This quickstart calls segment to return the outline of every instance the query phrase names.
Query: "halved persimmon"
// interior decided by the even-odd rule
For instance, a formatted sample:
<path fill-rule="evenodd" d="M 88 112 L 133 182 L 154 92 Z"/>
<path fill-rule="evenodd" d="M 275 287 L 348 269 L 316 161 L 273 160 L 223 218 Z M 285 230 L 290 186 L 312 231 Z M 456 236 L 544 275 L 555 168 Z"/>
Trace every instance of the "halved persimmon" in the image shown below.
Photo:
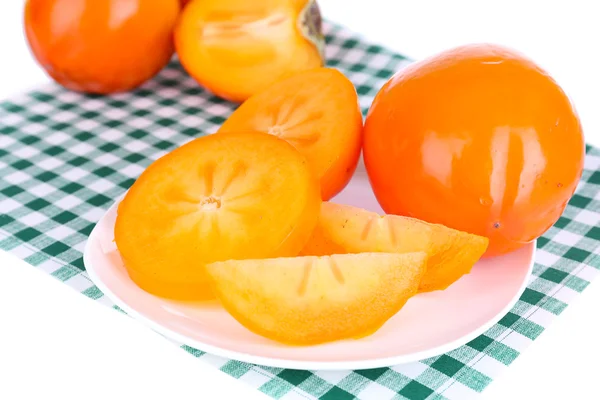
<path fill-rule="evenodd" d="M 271 134 L 287 140 L 306 156 L 320 179 L 322 198 L 326 201 L 342 190 L 347 184 L 355 171 L 361 151 L 362 135 L 362 119 L 356 91 L 352 83 L 340 71 L 330 68 L 319 68 L 299 73 L 277 82 L 247 100 L 224 122 L 219 131 L 257 130 Z"/>
<path fill-rule="evenodd" d="M 324 65 L 323 49 L 324 43 L 319 9 L 315 1 L 301 0 L 263 0 L 259 1 L 237 0 L 203 0 L 188 3 L 182 12 L 174 33 L 176 49 L 183 66 L 194 79 L 217 95 L 232 101 L 241 102 L 287 74 Z"/>
<path fill-rule="evenodd" d="M 294 256 L 305 244 L 316 224 L 320 201 L 318 183 L 305 158 L 288 143 L 271 135 L 255 132 L 209 135 L 196 139 L 178 148 L 151 164 L 134 183 L 119 206 L 115 229 L 115 241 L 131 279 L 144 290 L 163 297 L 192 300 L 213 297 L 208 287 L 204 265 L 211 262 L 230 259 Z"/>
<path fill-rule="evenodd" d="M 323 201 L 318 224 L 310 240 L 300 254 L 305 255 L 325 255 L 341 253 L 380 252 L 395 252 L 399 253 L 425 251 L 429 254 L 426 273 L 419 287 L 420 292 L 445 289 L 465 274 L 469 273 L 473 265 L 481 258 L 487 247 L 488 242 L 487 238 L 448 228 L 442 225 L 432 224 L 414 218 L 392 215 L 379 216 L 379 214 L 355 207 Z"/>
<path fill-rule="evenodd" d="M 342 339 L 362 337 L 373 333 L 402 308 L 409 298 L 415 294 L 426 267 L 426 252 L 400 254 L 394 253 L 369 253 L 337 255 L 318 257 L 298 257 L 218 262 L 207 265 L 206 269 L 213 283 L 213 288 L 219 299 L 229 313 L 248 329 L 260 335 L 280 342 L 292 344 L 315 344 Z"/>

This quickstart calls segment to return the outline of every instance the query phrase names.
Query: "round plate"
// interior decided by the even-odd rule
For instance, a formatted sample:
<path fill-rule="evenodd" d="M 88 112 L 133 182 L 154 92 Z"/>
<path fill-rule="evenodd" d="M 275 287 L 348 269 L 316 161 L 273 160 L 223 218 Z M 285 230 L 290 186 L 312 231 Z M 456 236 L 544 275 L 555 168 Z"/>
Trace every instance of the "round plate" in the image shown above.
<path fill-rule="evenodd" d="M 479 261 L 469 273 L 445 290 L 415 295 L 403 308 L 375 333 L 365 338 L 340 341 L 314 346 L 288 346 L 266 339 L 247 330 L 217 304 L 194 304 L 171 301 L 150 295 L 135 285 L 127 275 L 113 240 L 113 233 L 116 211 L 116 203 L 98 223 L 91 234 L 85 248 L 84 261 L 88 274 L 103 293 L 130 315 L 165 336 L 198 349 L 217 355 L 246 362 L 276 367 L 315 370 L 339 370 L 376 368 L 411 362 L 445 353 L 466 343 L 484 332 L 504 316 L 516 302 L 525 288 L 533 266 L 535 243 L 530 244 L 511 254 Z M 332 201 L 361 207 L 382 213 L 369 185 L 364 169 L 361 164 L 349 186 Z"/>

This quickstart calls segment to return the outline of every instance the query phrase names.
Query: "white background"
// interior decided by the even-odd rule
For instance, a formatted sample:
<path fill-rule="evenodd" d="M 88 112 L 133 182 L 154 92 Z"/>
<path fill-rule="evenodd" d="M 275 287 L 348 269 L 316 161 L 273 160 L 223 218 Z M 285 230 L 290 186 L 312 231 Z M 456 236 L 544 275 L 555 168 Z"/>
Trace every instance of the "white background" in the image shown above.
<path fill-rule="evenodd" d="M 66 399 L 92 398 L 265 399 L 258 392 L 198 361 L 161 337 L 132 320 L 90 300 L 8 255 L 0 254 L 0 398 L 14 399 L 57 396 Z M 572 98 L 579 112 L 588 142 L 600 146 L 600 118 L 598 95 L 600 91 L 600 26 L 593 1 L 450 1 L 423 1 L 371 0 L 367 1 L 321 0 L 320 4 L 325 18 L 339 22 L 375 41 L 416 59 L 422 58 L 449 47 L 471 42 L 489 41 L 511 46 L 525 53 L 552 74 Z M 594 282 L 557 320 L 502 376 L 494 380 L 481 398 L 489 400 L 513 399 L 562 399 L 593 398 L 597 388 L 597 369 L 595 361 L 600 358 L 600 315 L 597 310 L 600 299 L 600 282 Z M 22 1 L 3 0 L 0 5 L 0 100 L 49 80 L 32 60 L 22 34 Z"/>

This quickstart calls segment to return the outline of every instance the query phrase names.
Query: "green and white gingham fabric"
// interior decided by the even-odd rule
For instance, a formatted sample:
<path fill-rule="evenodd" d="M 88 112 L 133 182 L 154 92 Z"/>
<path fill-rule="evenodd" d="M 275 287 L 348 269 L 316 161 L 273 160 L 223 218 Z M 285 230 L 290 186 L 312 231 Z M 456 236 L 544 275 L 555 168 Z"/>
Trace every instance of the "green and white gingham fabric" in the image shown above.
<path fill-rule="evenodd" d="M 167 152 L 195 137 L 214 132 L 235 107 L 231 104 L 215 97 L 200 88 L 182 69 L 177 62 L 173 62 L 154 79 L 138 90 L 109 97 L 81 95 L 50 85 L 0 104 L 0 248 L 16 255 L 43 272 L 50 274 L 81 293 L 106 305 L 116 308 L 87 277 L 82 259 L 84 244 L 93 227 L 113 201 L 127 189 L 148 164 Z M 528 287 L 514 308 L 487 332 L 460 348 L 440 356 L 405 365 L 360 371 L 300 371 L 258 366 L 214 356 L 178 343 L 192 355 L 276 399 L 296 400 L 309 399 L 335 400 L 354 399 L 467 399 L 480 392 L 525 349 L 597 274 L 600 264 L 600 150 L 588 146 L 584 174 L 580 185 L 562 217 L 539 241 L 535 267 Z M 339 68 L 355 83 L 365 113 L 376 91 L 394 72 L 409 63 L 405 58 L 378 46 L 370 44 L 345 29 L 325 24 L 328 66 Z"/>

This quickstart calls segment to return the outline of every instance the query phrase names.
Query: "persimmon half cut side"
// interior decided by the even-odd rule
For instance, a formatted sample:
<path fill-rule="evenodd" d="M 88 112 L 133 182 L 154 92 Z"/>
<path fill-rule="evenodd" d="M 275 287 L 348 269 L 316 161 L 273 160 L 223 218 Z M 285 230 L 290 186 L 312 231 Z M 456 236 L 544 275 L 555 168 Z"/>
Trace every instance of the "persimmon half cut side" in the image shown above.
<path fill-rule="evenodd" d="M 250 98 L 239 107 L 222 125 L 219 132 L 246 130 L 255 130 L 268 133 L 286 140 L 306 156 L 320 180 L 322 199 L 327 200 L 339 193 L 347 184 L 355 171 L 360 155 L 362 140 L 362 117 L 354 85 L 338 70 L 330 68 L 318 68 L 292 75 L 275 83 Z"/>
<path fill-rule="evenodd" d="M 146 291 L 162 297 L 191 300 L 211 298 L 204 267 L 207 263 L 231 259 L 295 256 L 308 239 L 316 223 L 320 201 L 318 184 L 305 158 L 286 142 L 273 136 L 255 132 L 245 132 L 203 136 L 178 148 L 151 164 L 134 183 L 119 206 L 115 229 L 115 240 L 129 275 L 136 284 Z"/>
<path fill-rule="evenodd" d="M 241 102 L 287 74 L 322 66 L 324 62 L 321 51 L 323 41 L 320 23 L 320 15 L 316 3 L 305 0 L 297 1 L 267 0 L 256 1 L 240 0 L 204 0 L 189 2 L 183 11 L 175 30 L 175 45 L 182 65 L 197 82 L 219 96 L 232 101 Z"/>

